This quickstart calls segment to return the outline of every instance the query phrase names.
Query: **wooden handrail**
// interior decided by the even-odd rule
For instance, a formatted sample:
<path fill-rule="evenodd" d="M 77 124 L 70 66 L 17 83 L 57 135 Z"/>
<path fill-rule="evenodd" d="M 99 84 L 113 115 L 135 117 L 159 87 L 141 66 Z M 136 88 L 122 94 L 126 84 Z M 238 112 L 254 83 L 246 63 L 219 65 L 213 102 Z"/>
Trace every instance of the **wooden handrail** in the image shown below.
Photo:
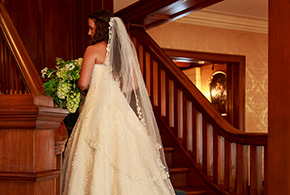
<path fill-rule="evenodd" d="M 42 92 L 43 90 L 42 86 L 43 84 L 39 75 L 26 49 L 8 13 L 2 2 L 0 2 L 0 26 L 2 30 L 8 45 L 13 54 L 14 57 L 21 71 L 28 88 L 32 94 L 38 94 Z"/>
<path fill-rule="evenodd" d="M 130 31 L 133 36 L 137 38 L 140 43 L 145 47 L 147 51 L 150 51 L 150 54 L 154 56 L 156 60 L 160 62 L 160 66 L 161 65 L 165 66 L 163 68 L 167 69 L 186 92 L 190 94 L 194 99 L 198 105 L 201 113 L 209 120 L 210 120 L 212 124 L 216 124 L 217 130 L 219 134 L 229 139 L 229 141 L 235 142 L 240 144 L 257 145 L 267 145 L 267 141 L 268 133 L 246 133 L 239 130 L 234 127 L 219 114 L 213 107 L 210 103 L 191 81 L 186 77 L 174 63 L 160 47 L 156 43 L 142 28 L 136 27 L 131 27 Z"/>
<path fill-rule="evenodd" d="M 267 176 L 266 167 L 268 165 L 263 163 L 263 158 L 267 159 L 267 141 L 268 135 L 265 133 L 248 133 L 240 131 L 234 127 L 220 115 L 203 95 L 171 60 L 165 53 L 144 30 L 143 28 L 136 26 L 130 26 L 130 33 L 138 54 L 140 65 L 151 101 L 154 107 L 156 117 L 178 144 L 185 155 L 190 160 L 207 183 L 218 192 L 222 194 L 248 194 L 248 185 L 250 185 L 249 194 L 262 194 L 264 190 L 263 188 L 264 172 Z M 248 182 L 250 177 L 250 184 Z"/>

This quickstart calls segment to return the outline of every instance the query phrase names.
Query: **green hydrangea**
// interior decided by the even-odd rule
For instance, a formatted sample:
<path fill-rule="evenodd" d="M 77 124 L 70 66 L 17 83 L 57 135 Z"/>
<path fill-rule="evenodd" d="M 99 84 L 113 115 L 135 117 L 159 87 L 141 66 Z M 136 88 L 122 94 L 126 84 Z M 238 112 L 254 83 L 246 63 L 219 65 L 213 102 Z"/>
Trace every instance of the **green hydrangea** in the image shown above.
<path fill-rule="evenodd" d="M 80 72 L 83 60 L 84 59 L 80 58 L 73 60 L 65 61 L 61 58 L 56 58 L 56 64 L 55 69 L 49 69 L 46 67 L 43 69 L 41 71 L 42 78 L 49 78 L 50 80 L 44 84 L 44 88 L 46 92 L 46 95 L 53 97 L 54 102 L 57 107 L 62 108 L 66 108 L 72 113 L 76 112 L 76 111 L 80 105 L 81 99 L 80 91 L 77 86 L 77 81 L 80 76 Z"/>
<path fill-rule="evenodd" d="M 72 84 L 70 83 L 64 82 L 62 82 L 58 84 L 57 89 L 57 96 L 61 99 L 65 99 L 68 95 L 71 89 Z"/>
<path fill-rule="evenodd" d="M 75 93 L 77 92 L 73 93 L 68 96 L 67 97 L 67 107 L 71 112 L 75 112 L 79 106 L 79 102 L 81 101 L 81 96 L 80 92 Z"/>

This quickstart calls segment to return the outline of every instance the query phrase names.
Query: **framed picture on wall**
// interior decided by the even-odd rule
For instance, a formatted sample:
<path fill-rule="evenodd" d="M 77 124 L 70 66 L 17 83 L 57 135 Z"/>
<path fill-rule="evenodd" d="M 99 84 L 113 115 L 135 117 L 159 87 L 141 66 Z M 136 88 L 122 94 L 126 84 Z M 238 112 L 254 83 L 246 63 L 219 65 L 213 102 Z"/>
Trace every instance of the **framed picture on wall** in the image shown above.
<path fill-rule="evenodd" d="M 227 89 L 227 84 L 226 73 L 225 73 L 221 71 L 216 71 L 212 76 L 210 84 L 210 93 L 212 105 L 222 114 L 226 114 L 226 106 L 227 92 L 226 87 Z"/>

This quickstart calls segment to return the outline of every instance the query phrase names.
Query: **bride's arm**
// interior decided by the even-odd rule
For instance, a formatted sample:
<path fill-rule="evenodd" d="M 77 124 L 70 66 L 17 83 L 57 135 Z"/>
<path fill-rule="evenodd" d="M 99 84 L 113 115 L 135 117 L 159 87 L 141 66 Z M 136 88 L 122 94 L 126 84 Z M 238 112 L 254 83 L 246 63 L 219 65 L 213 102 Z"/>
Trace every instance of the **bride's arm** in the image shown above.
<path fill-rule="evenodd" d="M 83 92 L 87 87 L 90 81 L 90 80 L 94 66 L 96 59 L 96 57 L 94 49 L 90 46 L 88 46 L 84 54 L 83 61 L 80 74 L 80 78 L 78 80 L 77 84 L 79 89 Z"/>

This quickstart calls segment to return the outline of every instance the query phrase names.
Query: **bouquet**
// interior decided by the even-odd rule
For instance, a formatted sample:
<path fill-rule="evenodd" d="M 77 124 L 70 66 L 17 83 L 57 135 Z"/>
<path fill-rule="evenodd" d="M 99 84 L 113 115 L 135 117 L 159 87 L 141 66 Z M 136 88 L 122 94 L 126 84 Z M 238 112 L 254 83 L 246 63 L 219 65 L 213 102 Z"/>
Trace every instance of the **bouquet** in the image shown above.
<path fill-rule="evenodd" d="M 80 76 L 80 72 L 83 59 L 82 58 L 74 59 L 76 60 L 65 61 L 61 58 L 56 58 L 56 69 L 49 69 L 46 67 L 41 70 L 42 78 L 49 78 L 50 80 L 43 85 L 47 96 L 51 96 L 56 106 L 60 108 L 67 108 L 71 113 L 75 113 L 80 105 L 81 99 L 81 92 L 77 86 L 77 81 Z"/>

